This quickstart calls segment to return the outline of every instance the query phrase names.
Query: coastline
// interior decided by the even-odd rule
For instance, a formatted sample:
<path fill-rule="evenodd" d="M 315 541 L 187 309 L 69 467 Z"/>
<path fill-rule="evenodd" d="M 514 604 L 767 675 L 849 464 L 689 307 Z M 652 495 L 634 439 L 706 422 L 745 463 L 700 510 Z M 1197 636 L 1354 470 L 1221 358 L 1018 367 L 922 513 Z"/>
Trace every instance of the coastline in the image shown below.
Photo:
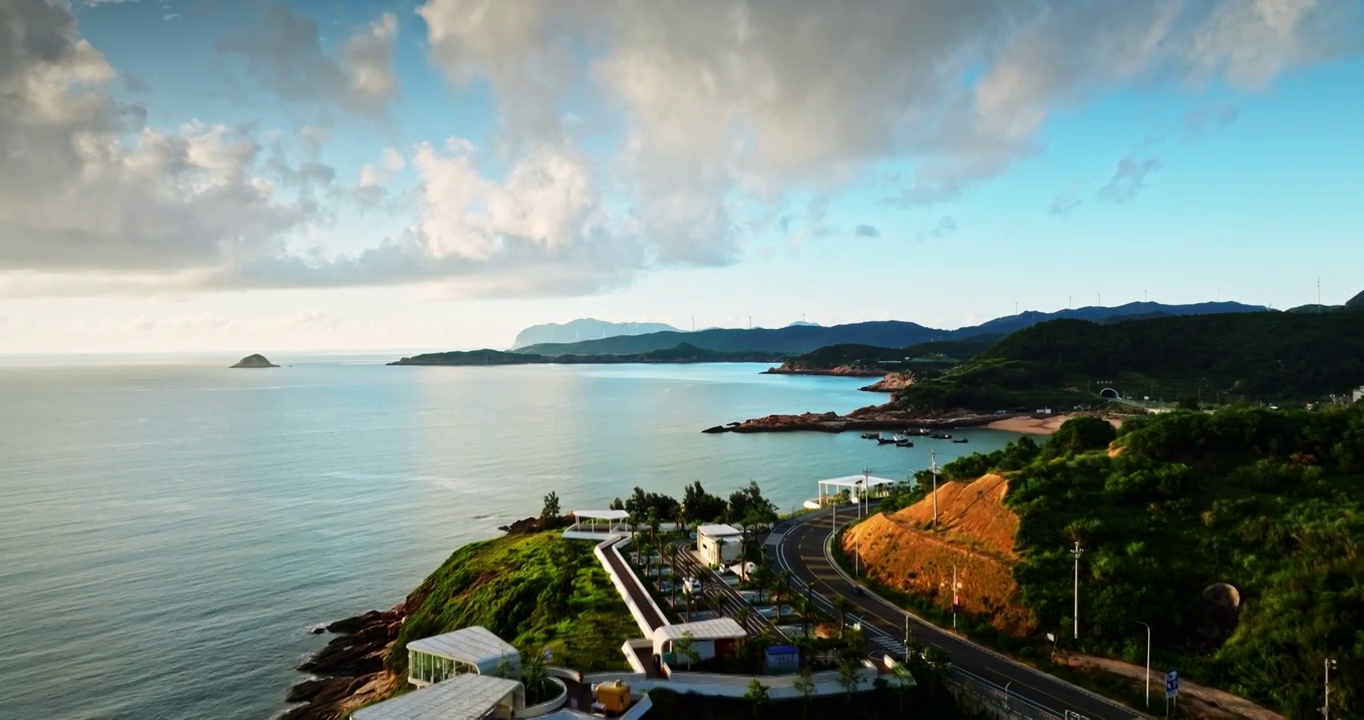
<path fill-rule="evenodd" d="M 928 415 L 918 412 L 895 409 L 888 403 L 882 405 L 863 407 L 842 416 L 834 412 L 793 414 L 777 414 L 709 427 L 701 431 L 706 434 L 814 431 L 832 433 L 856 430 L 866 431 L 881 430 L 902 431 L 909 428 L 941 429 L 959 427 L 990 427 L 992 423 L 1014 418 L 1028 418 L 1026 415 L 1003 416 L 996 414 L 977 414 L 963 411 L 938 415 Z"/>
<path fill-rule="evenodd" d="M 1070 414 L 1048 416 L 1043 418 L 1026 415 L 1020 415 L 997 420 L 986 425 L 987 429 L 992 429 L 1034 435 L 1052 435 L 1067 421 L 1080 415 Z M 1121 428 L 1123 420 L 1119 418 L 1104 418 L 1116 428 Z"/>

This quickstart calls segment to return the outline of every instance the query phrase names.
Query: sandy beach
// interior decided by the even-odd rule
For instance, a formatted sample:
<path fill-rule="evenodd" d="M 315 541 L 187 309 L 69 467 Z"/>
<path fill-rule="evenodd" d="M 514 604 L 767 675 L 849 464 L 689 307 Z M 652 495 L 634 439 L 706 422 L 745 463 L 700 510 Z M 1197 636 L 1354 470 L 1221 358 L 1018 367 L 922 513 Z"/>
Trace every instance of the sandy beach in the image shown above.
<path fill-rule="evenodd" d="M 1048 435 L 1055 433 L 1065 422 L 1075 416 L 1071 415 L 1056 415 L 1044 418 L 1039 418 L 1024 416 L 1013 417 L 992 422 L 987 425 L 987 429 L 996 429 L 1027 434 Z M 1109 418 L 1108 421 L 1116 427 L 1121 427 L 1122 420 L 1117 418 Z"/>

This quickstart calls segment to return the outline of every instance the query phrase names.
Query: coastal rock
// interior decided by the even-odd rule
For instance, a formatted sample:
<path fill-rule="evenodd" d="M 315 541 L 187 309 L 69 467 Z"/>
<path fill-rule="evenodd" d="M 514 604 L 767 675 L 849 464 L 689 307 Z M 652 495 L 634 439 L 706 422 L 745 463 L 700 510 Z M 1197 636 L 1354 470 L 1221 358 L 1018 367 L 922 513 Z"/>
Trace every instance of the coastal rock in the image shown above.
<path fill-rule="evenodd" d="M 728 427 L 719 425 L 704 429 L 702 432 L 706 434 L 716 434 L 725 432 L 732 427 L 737 426 L 738 422 Z"/>
<path fill-rule="evenodd" d="M 787 361 L 780 366 L 766 370 L 763 374 L 787 374 L 858 377 L 880 377 L 887 373 L 883 370 L 851 365 L 844 365 L 831 368 L 811 366 L 801 361 L 792 359 Z"/>
<path fill-rule="evenodd" d="M 328 682 L 322 679 L 311 679 L 298 683 L 290 688 L 286 697 L 286 703 L 306 702 L 312 700 L 315 696 L 327 686 Z"/>
<path fill-rule="evenodd" d="M 378 620 L 384 614 L 377 610 L 371 610 L 360 615 L 332 622 L 326 626 L 327 631 L 339 634 L 354 634 Z"/>
<path fill-rule="evenodd" d="M 913 373 L 905 372 L 892 372 L 887 374 L 880 380 L 867 386 L 860 388 L 860 390 L 872 392 L 894 392 L 905 389 L 916 382 L 916 378 Z"/>
<path fill-rule="evenodd" d="M 389 681 L 383 667 L 386 648 L 396 639 L 407 614 L 407 602 L 386 611 L 371 610 L 363 614 L 329 623 L 326 630 L 339 634 L 311 659 L 300 665 L 298 669 L 321 677 L 304 680 L 291 688 L 287 698 L 288 702 L 308 702 L 301 706 L 292 708 L 281 716 L 292 720 L 333 720 L 342 716 L 362 688 Z"/>
<path fill-rule="evenodd" d="M 272 363 L 262 355 L 258 354 L 253 354 L 242 358 L 239 362 L 229 367 L 234 368 L 274 368 L 279 366 Z"/>

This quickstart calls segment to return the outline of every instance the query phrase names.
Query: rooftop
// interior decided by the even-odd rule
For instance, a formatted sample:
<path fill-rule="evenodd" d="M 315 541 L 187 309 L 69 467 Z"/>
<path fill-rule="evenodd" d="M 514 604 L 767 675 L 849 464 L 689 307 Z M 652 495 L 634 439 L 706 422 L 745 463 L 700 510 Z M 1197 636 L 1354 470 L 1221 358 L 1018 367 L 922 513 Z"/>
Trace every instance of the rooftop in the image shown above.
<path fill-rule="evenodd" d="M 699 526 L 697 529 L 698 534 L 710 537 L 729 537 L 742 535 L 742 531 L 727 524 L 709 524 Z"/>
<path fill-rule="evenodd" d="M 497 677 L 474 674 L 460 674 L 443 681 L 356 711 L 351 717 L 355 720 L 480 720 L 509 695 L 517 691 L 522 683 Z"/>
<path fill-rule="evenodd" d="M 437 656 L 465 662 L 476 665 L 506 657 L 519 657 L 518 650 L 487 629 L 480 626 L 471 626 L 447 633 L 410 642 L 407 646 L 409 650 L 415 650 Z"/>
<path fill-rule="evenodd" d="M 628 518 L 629 513 L 624 510 L 575 510 L 570 513 L 575 517 L 581 519 L 616 520 L 624 520 Z"/>
<path fill-rule="evenodd" d="M 874 487 L 886 484 L 893 484 L 897 481 L 891 479 L 867 475 L 852 475 L 817 481 L 822 485 L 842 487 Z"/>
<path fill-rule="evenodd" d="M 747 637 L 747 632 L 739 623 L 728 617 L 722 617 L 716 619 L 662 626 L 654 631 L 653 638 L 655 642 L 678 639 L 688 632 L 695 640 L 706 640 Z"/>

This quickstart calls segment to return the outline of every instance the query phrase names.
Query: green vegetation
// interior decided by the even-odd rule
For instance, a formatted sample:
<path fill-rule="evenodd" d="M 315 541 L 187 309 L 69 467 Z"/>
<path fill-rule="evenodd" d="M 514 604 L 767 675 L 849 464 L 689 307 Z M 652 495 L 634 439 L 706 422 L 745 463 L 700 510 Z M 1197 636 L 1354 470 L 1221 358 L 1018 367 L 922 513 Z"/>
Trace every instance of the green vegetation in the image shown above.
<path fill-rule="evenodd" d="M 928 412 L 962 408 L 987 411 L 1010 407 L 1067 406 L 1097 401 L 1100 390 L 1108 386 L 1135 397 L 1196 398 L 1217 403 L 1313 401 L 1364 383 L 1364 313 L 1298 314 L 1263 312 L 1158 318 L 1105 324 L 1076 320 L 1055 320 L 1016 332 L 973 359 L 938 378 L 918 383 L 897 394 L 897 402 L 904 407 Z"/>
<path fill-rule="evenodd" d="M 1025 439 L 998 452 L 963 459 L 944 467 L 944 476 L 967 478 L 989 470 L 1010 472 L 1010 488 L 1004 502 L 1021 518 L 1016 545 L 1023 559 L 1014 569 L 1023 604 L 1035 613 L 1044 629 L 1068 637 L 1072 622 L 1074 543 L 1080 542 L 1080 651 L 1142 663 L 1145 651 L 1142 621 L 1152 625 L 1157 666 L 1178 668 L 1186 678 L 1241 694 L 1297 718 L 1315 717 L 1322 700 L 1323 662 L 1330 657 L 1338 662 L 1332 694 L 1333 716 L 1355 716 L 1364 707 L 1364 560 L 1359 553 L 1364 531 L 1364 407 L 1321 412 L 1230 409 L 1213 414 L 1181 412 L 1129 421 L 1117 434 L 1111 452 L 1103 439 L 1109 434 L 1093 421 L 1071 422 L 1041 449 Z M 1233 587 L 1241 605 L 1234 610 L 1203 594 L 1219 582 Z M 1045 653 L 1044 644 L 1032 637 L 1033 648 L 1020 646 L 1016 637 L 996 641 L 1030 658 Z"/>
<path fill-rule="evenodd" d="M 858 344 L 831 345 L 788 359 L 783 367 L 803 371 L 825 371 L 840 367 L 849 367 L 882 371 L 911 371 L 922 377 L 946 371 L 983 352 L 999 341 L 1002 336 L 996 334 L 973 335 L 964 339 L 924 342 L 901 348 L 890 348 Z"/>
<path fill-rule="evenodd" d="M 832 695 L 785 700 L 755 702 L 749 699 L 713 697 L 690 693 L 682 694 L 666 689 L 656 689 L 649 691 L 653 706 L 647 716 L 651 720 L 692 720 L 697 717 L 717 720 L 748 720 L 752 718 L 771 718 L 775 719 L 848 717 L 865 718 L 891 718 L 928 717 L 946 720 L 962 720 L 987 717 L 982 714 L 975 714 L 957 705 L 939 677 L 933 674 L 916 670 L 917 688 L 897 682 L 880 682 L 872 688 L 861 686 L 859 692 L 843 697 Z"/>
<path fill-rule="evenodd" d="M 458 351 L 430 353 L 404 358 L 389 365 L 485 366 L 499 365 L 556 364 L 679 363 L 748 362 L 763 363 L 780 361 L 784 355 L 772 352 L 720 352 L 699 348 L 686 342 L 674 346 L 632 354 L 583 355 L 579 354 L 549 355 L 531 352 L 506 352 L 487 349 L 472 351 Z"/>
<path fill-rule="evenodd" d="M 387 659 L 387 668 L 402 677 L 406 672 L 407 654 L 404 647 L 411 641 L 472 625 L 483 625 L 521 650 L 523 657 L 538 656 L 544 646 L 553 649 L 555 664 L 584 671 L 622 669 L 627 667 L 619 648 L 626 640 L 637 635 L 639 630 L 588 543 L 564 540 L 558 532 L 514 534 L 465 546 L 454 553 L 408 597 L 409 614 Z"/>

